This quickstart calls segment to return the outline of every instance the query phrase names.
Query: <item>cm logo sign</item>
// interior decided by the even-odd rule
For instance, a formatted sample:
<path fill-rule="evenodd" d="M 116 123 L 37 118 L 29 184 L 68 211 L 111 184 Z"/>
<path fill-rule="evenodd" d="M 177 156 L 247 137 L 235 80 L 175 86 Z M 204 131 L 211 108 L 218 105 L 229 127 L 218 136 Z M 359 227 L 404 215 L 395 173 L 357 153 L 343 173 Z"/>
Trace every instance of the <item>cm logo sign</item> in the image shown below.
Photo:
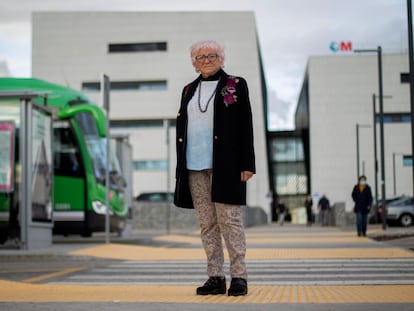
<path fill-rule="evenodd" d="M 343 41 L 339 42 L 332 41 L 330 44 L 330 50 L 333 52 L 352 52 L 353 48 L 352 47 L 352 42 L 350 41 L 347 42 Z"/>

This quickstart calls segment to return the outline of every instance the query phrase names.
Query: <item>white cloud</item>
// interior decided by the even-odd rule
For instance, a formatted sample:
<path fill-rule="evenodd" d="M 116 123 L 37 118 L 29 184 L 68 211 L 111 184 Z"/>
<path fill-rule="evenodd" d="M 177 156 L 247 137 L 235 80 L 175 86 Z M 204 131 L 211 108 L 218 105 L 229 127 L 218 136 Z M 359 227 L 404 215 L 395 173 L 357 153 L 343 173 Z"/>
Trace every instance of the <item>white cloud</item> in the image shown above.
<path fill-rule="evenodd" d="M 269 129 L 272 130 L 280 129 L 289 130 L 293 129 L 293 123 L 294 107 L 290 101 L 285 100 L 281 99 L 275 91 L 270 91 L 268 97 L 269 110 L 268 117 Z"/>
<path fill-rule="evenodd" d="M 31 69 L 31 28 L 29 22 L 17 21 L 6 23 L 0 23 L 0 38 L 8 38 L 5 40 L 0 40 L 0 61 L 4 61 L 8 65 L 11 75 L 17 77 L 29 77 Z"/>

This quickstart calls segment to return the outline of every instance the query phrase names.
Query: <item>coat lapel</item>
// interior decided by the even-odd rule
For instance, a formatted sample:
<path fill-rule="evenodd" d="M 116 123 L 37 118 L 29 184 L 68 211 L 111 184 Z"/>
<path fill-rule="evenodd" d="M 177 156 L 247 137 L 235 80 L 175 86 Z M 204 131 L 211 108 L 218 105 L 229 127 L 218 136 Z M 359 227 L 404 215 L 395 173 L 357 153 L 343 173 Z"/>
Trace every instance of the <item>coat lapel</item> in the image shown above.
<path fill-rule="evenodd" d="M 226 74 L 223 70 L 219 81 L 217 87 L 214 104 L 215 106 L 215 111 L 217 111 L 218 105 L 224 104 L 223 103 L 223 96 L 221 95 L 221 91 L 225 86 L 227 82 L 228 74 Z"/>

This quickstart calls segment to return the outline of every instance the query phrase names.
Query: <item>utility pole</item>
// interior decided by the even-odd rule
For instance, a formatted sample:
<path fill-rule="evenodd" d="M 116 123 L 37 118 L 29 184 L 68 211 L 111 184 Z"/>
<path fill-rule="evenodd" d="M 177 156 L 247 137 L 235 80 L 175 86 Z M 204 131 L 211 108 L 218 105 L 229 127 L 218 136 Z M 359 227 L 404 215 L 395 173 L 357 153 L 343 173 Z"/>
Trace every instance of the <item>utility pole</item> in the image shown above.
<path fill-rule="evenodd" d="M 414 58 L 413 37 L 413 33 L 412 10 L 412 0 L 407 0 L 408 32 L 409 57 L 409 70 L 410 92 L 411 114 L 411 142 L 412 148 L 411 157 L 413 160 L 414 154 Z M 413 187 L 413 196 L 414 194 L 414 165 L 412 165 Z"/>

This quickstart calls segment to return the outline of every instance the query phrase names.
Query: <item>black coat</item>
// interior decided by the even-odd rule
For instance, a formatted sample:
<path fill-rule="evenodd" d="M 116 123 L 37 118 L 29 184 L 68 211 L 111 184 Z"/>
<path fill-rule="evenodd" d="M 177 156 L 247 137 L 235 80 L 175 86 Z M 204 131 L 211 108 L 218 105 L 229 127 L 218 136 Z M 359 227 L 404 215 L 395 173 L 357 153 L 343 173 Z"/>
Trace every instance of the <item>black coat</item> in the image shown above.
<path fill-rule="evenodd" d="M 369 209 L 372 204 L 373 199 L 371 189 L 367 184 L 361 193 L 358 183 L 357 185 L 355 185 L 352 192 L 352 196 L 353 200 L 355 203 L 354 212 L 358 213 L 367 214 L 369 211 Z"/>
<path fill-rule="evenodd" d="M 224 71 L 220 70 L 220 76 L 214 101 L 213 150 L 212 202 L 239 205 L 246 205 L 246 182 L 241 182 L 241 171 L 249 171 L 255 173 L 255 157 L 254 152 L 252 118 L 248 87 L 246 81 L 240 77 L 230 77 Z M 200 75 L 196 80 L 185 86 L 182 93 L 180 109 L 177 116 L 176 129 L 176 148 L 177 156 L 176 179 L 174 202 L 178 207 L 189 208 L 194 208 L 189 188 L 186 162 L 187 122 L 188 122 L 187 107 L 190 100 L 194 94 L 201 77 Z M 222 91 L 226 90 L 228 83 L 235 82 L 235 90 L 236 102 L 226 105 Z"/>

